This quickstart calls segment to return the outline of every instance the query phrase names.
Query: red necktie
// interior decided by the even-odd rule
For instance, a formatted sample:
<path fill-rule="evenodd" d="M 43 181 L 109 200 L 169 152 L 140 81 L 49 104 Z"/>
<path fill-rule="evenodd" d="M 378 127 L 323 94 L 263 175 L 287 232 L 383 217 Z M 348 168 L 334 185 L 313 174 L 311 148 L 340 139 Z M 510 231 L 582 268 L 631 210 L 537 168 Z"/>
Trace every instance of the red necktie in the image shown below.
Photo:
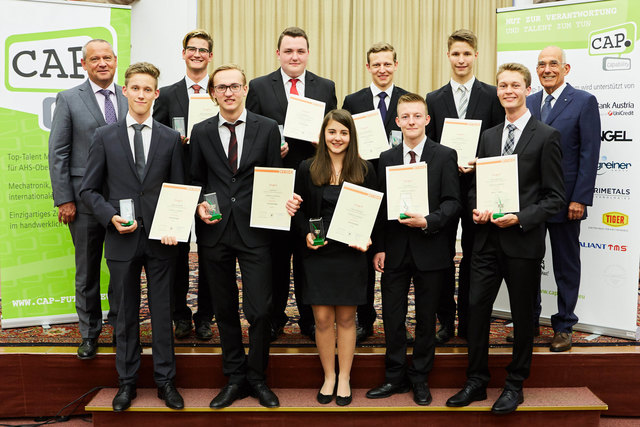
<path fill-rule="evenodd" d="M 410 159 L 410 163 L 416 163 L 416 153 L 413 151 L 409 151 Z"/>
<path fill-rule="evenodd" d="M 228 153 L 228 160 L 230 167 L 234 175 L 237 171 L 237 156 L 238 158 L 237 149 L 237 139 L 235 131 L 236 126 L 242 122 L 238 120 L 235 124 L 227 123 L 223 123 L 229 130 L 231 134 L 230 137 Z"/>
<path fill-rule="evenodd" d="M 299 95 L 296 85 L 296 84 L 299 80 L 297 78 L 295 79 L 290 79 L 290 80 L 292 84 L 290 91 L 290 94 Z"/>
<path fill-rule="evenodd" d="M 197 84 L 193 84 L 195 85 L 192 85 L 192 87 L 194 91 L 195 94 L 199 94 L 201 87 L 201 86 Z"/>

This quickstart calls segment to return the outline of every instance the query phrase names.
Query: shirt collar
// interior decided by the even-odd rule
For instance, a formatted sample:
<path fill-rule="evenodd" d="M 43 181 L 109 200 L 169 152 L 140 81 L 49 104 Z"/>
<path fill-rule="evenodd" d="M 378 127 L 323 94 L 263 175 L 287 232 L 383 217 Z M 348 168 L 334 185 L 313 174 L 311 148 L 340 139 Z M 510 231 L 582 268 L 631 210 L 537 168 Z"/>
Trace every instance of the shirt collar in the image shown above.
<path fill-rule="evenodd" d="M 89 82 L 90 84 L 94 94 L 103 89 L 103 88 L 98 85 L 91 80 L 89 78 Z M 115 84 L 113 81 L 106 89 L 111 91 L 114 96 L 116 93 L 115 88 Z"/>
<path fill-rule="evenodd" d="M 372 82 L 370 85 L 370 88 L 374 97 L 379 95 L 383 91 L 379 88 Z M 394 87 L 394 86 L 393 82 L 390 87 L 385 90 L 384 91 L 389 99 L 391 98 Z"/>
<path fill-rule="evenodd" d="M 507 125 L 511 123 L 516 126 L 516 128 L 520 131 L 522 131 L 528 122 L 531 117 L 531 113 L 528 108 L 525 113 L 513 123 L 508 121 L 505 116 L 505 122 L 503 130 L 504 129 L 505 129 Z"/>
<path fill-rule="evenodd" d="M 243 121 L 241 122 L 246 123 L 247 117 L 247 112 L 246 108 L 244 108 L 241 114 L 238 118 L 235 123 L 239 122 L 237 121 Z M 223 118 L 223 117 L 220 113 L 219 116 L 218 128 L 222 127 L 225 123 L 227 123 L 234 124 Z"/>
<path fill-rule="evenodd" d="M 282 70 L 284 69 L 280 68 L 282 78 L 284 83 L 286 83 L 290 80 L 293 78 L 289 76 Z M 296 77 L 300 83 L 305 84 L 306 70 L 307 69 L 305 69 L 300 76 Z"/>
<path fill-rule="evenodd" d="M 468 93 L 470 93 L 472 88 L 475 81 L 475 76 L 471 76 L 473 77 L 465 83 L 461 84 L 457 82 L 452 79 L 451 78 L 450 83 L 452 87 L 452 91 L 455 93 L 457 92 L 460 86 L 464 86 L 467 90 Z"/>
<path fill-rule="evenodd" d="M 423 152 L 427 137 L 425 136 L 422 140 L 417 146 L 412 149 L 410 148 L 403 142 L 403 158 L 406 157 L 409 152 L 410 151 L 414 151 L 412 152 L 416 153 L 417 161 L 419 161 L 422 156 L 422 152 Z"/>
<path fill-rule="evenodd" d="M 137 124 L 138 122 L 131 116 L 129 112 L 127 112 L 126 119 L 126 123 L 127 127 L 131 127 L 133 124 Z M 150 116 L 142 123 L 151 129 L 153 124 L 153 119 L 152 115 L 148 115 Z"/>
<path fill-rule="evenodd" d="M 185 80 L 187 89 L 191 88 L 194 84 L 198 84 L 202 89 L 207 90 L 208 82 L 209 78 L 207 74 L 201 81 L 197 82 L 192 81 L 188 76 L 185 76 Z"/>
<path fill-rule="evenodd" d="M 551 94 L 555 100 L 559 99 L 559 98 L 561 94 L 567 86 L 567 82 L 565 80 L 562 85 L 553 92 Z M 543 90 L 543 95 L 542 100 L 543 104 L 547 96 L 547 92 Z"/>

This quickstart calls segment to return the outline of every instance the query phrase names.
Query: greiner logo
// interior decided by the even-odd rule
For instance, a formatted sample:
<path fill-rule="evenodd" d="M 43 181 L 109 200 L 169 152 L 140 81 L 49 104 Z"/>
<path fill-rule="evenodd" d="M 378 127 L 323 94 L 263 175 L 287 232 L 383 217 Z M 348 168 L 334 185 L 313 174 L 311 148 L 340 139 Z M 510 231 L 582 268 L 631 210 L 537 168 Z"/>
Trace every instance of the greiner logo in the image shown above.
<path fill-rule="evenodd" d="M 632 164 L 629 162 L 623 162 L 609 161 L 606 156 L 602 156 L 601 160 L 598 164 L 598 175 L 602 175 L 609 171 L 621 172 L 628 171 L 631 167 Z"/>
<path fill-rule="evenodd" d="M 5 85 L 8 91 L 31 92 L 56 92 L 70 88 L 78 84 L 86 78 L 80 62 L 82 46 L 88 41 L 95 38 L 105 39 L 111 43 L 114 38 L 108 29 L 101 27 L 14 35 L 7 37 L 5 53 Z"/>
<path fill-rule="evenodd" d="M 632 52 L 634 48 L 634 40 L 636 40 L 636 26 L 634 22 L 628 22 L 622 24 L 594 31 L 589 34 L 589 55 L 621 54 L 626 54 Z"/>
<path fill-rule="evenodd" d="M 613 227 L 620 227 L 628 225 L 629 221 L 628 215 L 618 212 L 609 212 L 603 214 L 602 218 L 602 222 L 606 225 Z"/>

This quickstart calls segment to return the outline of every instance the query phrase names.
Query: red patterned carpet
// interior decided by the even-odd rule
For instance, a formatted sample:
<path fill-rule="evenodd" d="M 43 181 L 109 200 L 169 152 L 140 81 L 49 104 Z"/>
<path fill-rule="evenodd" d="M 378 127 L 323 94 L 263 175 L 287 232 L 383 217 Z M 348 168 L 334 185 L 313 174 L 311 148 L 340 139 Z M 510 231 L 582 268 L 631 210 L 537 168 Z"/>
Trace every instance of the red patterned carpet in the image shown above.
<path fill-rule="evenodd" d="M 20 328 L 0 329 L 0 346 L 20 346 L 51 345 L 58 346 L 77 345 L 81 338 L 75 323 L 67 324 L 53 325 L 48 329 L 44 329 L 40 326 Z M 286 326 L 284 335 L 272 344 L 273 347 L 288 347 L 292 346 L 309 347 L 316 346 L 313 342 L 301 334 L 297 325 L 297 310 L 291 292 L 287 309 L 287 313 L 291 320 Z M 574 346 L 616 346 L 639 345 L 639 342 L 603 336 L 592 337 L 589 333 L 574 332 Z M 384 347 L 384 335 L 381 314 L 381 304 L 379 286 L 377 282 L 375 303 L 378 314 L 378 319 L 374 326 L 374 335 L 360 345 L 364 347 Z M 510 330 L 510 321 L 499 319 L 493 319 L 491 327 L 490 345 L 494 347 L 511 346 L 505 342 L 505 337 Z M 141 341 L 143 346 L 151 346 L 151 329 L 148 310 L 146 303 L 146 288 L 143 275 L 143 306 L 140 313 L 141 325 Z M 186 339 L 176 340 L 177 347 L 210 346 L 216 347 L 220 345 L 218 331 L 214 324 L 213 332 L 215 337 L 210 341 L 204 342 L 196 340 L 194 335 Z M 196 305 L 197 254 L 193 253 L 190 255 L 191 273 L 191 286 L 188 298 L 190 306 Z M 553 335 L 553 330 L 549 327 L 541 327 L 541 335 L 535 339 L 535 346 L 542 347 L 548 346 Z M 407 318 L 407 325 L 412 334 L 415 324 L 415 316 L 413 300 L 413 290 L 409 296 L 409 312 Z M 103 330 L 99 341 L 101 345 L 110 346 L 112 338 L 112 328 L 107 325 Z M 466 346 L 466 341 L 456 337 L 447 343 L 445 347 Z M 246 332 L 246 320 L 242 316 L 245 336 L 245 343 L 248 343 Z M 241 277 L 238 269 L 238 281 L 241 288 Z M 637 322 L 640 326 L 640 315 Z"/>

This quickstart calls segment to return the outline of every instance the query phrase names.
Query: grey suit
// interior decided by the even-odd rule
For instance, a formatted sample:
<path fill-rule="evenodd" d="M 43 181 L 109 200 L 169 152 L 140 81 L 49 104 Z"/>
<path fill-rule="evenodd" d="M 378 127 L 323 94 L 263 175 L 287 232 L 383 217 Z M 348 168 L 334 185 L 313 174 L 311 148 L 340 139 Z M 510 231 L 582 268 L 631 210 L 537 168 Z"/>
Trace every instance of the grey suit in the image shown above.
<path fill-rule="evenodd" d="M 93 218 L 90 211 L 80 199 L 79 193 L 87 162 L 88 153 L 95 130 L 106 123 L 88 79 L 84 83 L 58 94 L 49 139 L 49 163 L 54 205 L 59 206 L 68 202 L 75 202 L 77 210 L 76 218 L 69 226 L 75 249 L 75 257 L 76 273 L 75 277 L 76 299 L 76 308 L 79 320 L 79 328 L 82 338 L 98 338 L 101 330 L 102 314 L 100 299 L 100 268 L 105 229 Z M 117 101 L 118 118 L 124 118 L 128 109 L 128 103 L 122 92 L 121 87 L 116 85 L 115 89 Z"/>

